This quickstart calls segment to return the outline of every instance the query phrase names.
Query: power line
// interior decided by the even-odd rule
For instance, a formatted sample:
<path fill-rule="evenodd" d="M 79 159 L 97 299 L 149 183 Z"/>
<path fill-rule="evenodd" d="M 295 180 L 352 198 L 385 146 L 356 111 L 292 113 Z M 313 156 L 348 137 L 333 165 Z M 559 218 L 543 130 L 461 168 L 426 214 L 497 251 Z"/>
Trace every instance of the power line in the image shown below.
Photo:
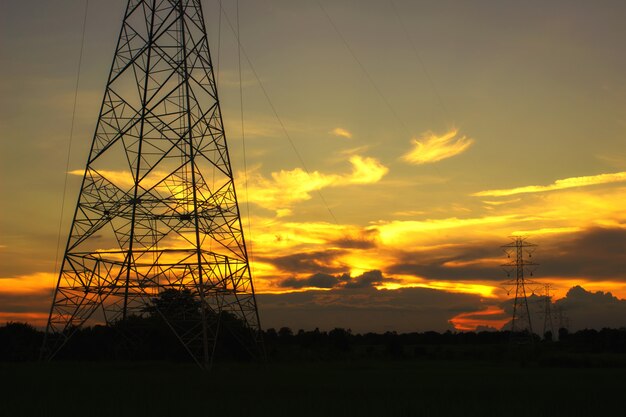
<path fill-rule="evenodd" d="M 300 164 L 310 178 L 311 176 L 310 171 L 306 165 L 291 136 L 287 130 L 274 105 L 265 87 L 260 78 L 245 49 L 241 43 L 238 35 L 232 24 L 228 14 L 225 9 L 222 9 L 226 21 L 237 40 L 240 49 L 267 101 L 284 134 L 291 146 Z M 323 196 L 320 190 L 316 190 L 317 193 L 332 219 L 334 223 L 338 223 L 337 219 Z"/>
<path fill-rule="evenodd" d="M 239 83 L 240 103 L 241 133 L 243 154 L 244 176 L 244 185 L 246 197 L 246 204 L 248 235 L 247 241 L 248 253 L 252 261 L 254 260 L 253 251 L 250 216 L 249 191 L 246 147 L 245 134 L 244 110 L 242 78 L 241 55 L 241 45 L 238 41 L 238 69 Z M 236 12 L 237 34 L 237 39 L 240 40 L 240 15 L 239 0 L 236 0 Z M 251 269 L 253 264 L 255 262 L 251 262 Z"/>
<path fill-rule="evenodd" d="M 220 67 L 221 40 L 221 18 L 222 14 L 221 12 L 223 7 L 222 4 L 222 0 L 218 0 L 218 28 L 217 51 L 216 74 L 216 84 L 218 84 L 219 86 Z"/>
<path fill-rule="evenodd" d="M 424 73 L 437 100 L 444 114 L 449 120 L 451 119 L 450 114 L 442 99 L 441 95 L 432 78 L 412 38 L 411 38 L 407 28 L 395 4 L 394 0 L 389 0 L 393 11 L 408 42 L 415 56 L 415 57 Z"/>
<path fill-rule="evenodd" d="M 85 8 L 82 25 L 82 30 L 80 50 L 76 74 L 76 79 L 70 129 L 69 140 L 67 151 L 65 174 L 62 196 L 61 211 L 59 223 L 55 259 L 54 274 L 56 276 L 58 270 L 59 254 L 61 242 L 61 236 L 63 220 L 65 209 L 65 200 L 68 181 L 72 146 L 78 95 L 83 55 L 86 30 L 86 23 L 88 14 L 89 0 L 85 0 Z"/>
<path fill-rule="evenodd" d="M 399 116 L 389 101 L 378 86 L 364 65 L 359 59 L 347 40 L 319 0 L 315 0 L 338 36 L 341 40 L 352 57 L 358 65 L 374 89 L 383 101 L 397 121 L 409 136 L 411 135 L 409 130 L 405 123 Z"/>

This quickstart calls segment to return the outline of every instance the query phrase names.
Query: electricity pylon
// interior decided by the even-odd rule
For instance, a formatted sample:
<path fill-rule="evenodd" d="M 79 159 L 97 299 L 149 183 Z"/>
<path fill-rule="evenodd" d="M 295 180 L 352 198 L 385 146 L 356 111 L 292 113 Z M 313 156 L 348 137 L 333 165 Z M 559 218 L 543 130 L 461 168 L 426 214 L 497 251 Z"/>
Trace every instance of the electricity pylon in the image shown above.
<path fill-rule="evenodd" d="M 526 278 L 524 273 L 528 273 L 531 277 L 534 271 L 534 267 L 538 265 L 530 260 L 537 245 L 527 241 L 527 238 L 519 236 L 513 236 L 511 243 L 502 246 L 508 258 L 512 258 L 511 261 L 502 265 L 509 277 L 515 273 L 515 278 L 503 283 L 508 293 L 514 288 L 515 293 L 511 323 L 511 330 L 512 340 L 521 342 L 526 341 L 533 342 L 533 332 L 531 315 L 528 302 L 528 291 L 534 292 L 530 287 L 538 285 L 538 283 Z"/>
<path fill-rule="evenodd" d="M 259 352 L 260 324 L 229 155 L 200 0 L 129 0 L 127 5 L 96 128 L 50 312 L 43 353 L 51 359 L 79 327 L 94 320 L 112 323 L 159 308 L 154 301 L 159 294 L 176 292 L 193 298 L 191 303 L 181 304 L 196 311 L 183 311 L 176 315 L 157 311 L 199 365 L 209 366 L 220 329 L 224 313 L 249 329 L 248 349 Z"/>
<path fill-rule="evenodd" d="M 544 338 L 548 331 L 551 335 L 553 339 L 557 337 L 555 333 L 553 312 L 552 309 L 552 297 L 550 293 L 552 286 L 549 284 L 543 284 L 543 303 L 544 301 L 543 316 L 544 320 L 543 327 L 543 332 Z"/>

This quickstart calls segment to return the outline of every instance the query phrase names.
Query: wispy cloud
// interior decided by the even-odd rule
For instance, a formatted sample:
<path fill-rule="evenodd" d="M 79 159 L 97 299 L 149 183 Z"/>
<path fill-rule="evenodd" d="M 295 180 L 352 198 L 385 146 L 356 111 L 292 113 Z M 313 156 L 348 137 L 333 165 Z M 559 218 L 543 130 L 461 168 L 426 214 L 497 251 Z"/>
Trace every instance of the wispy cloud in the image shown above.
<path fill-rule="evenodd" d="M 337 152 L 341 157 L 342 160 L 344 160 L 346 156 L 350 156 L 360 154 L 366 153 L 370 148 L 372 146 L 368 145 L 362 145 L 364 146 L 360 146 L 352 148 L 342 150 Z"/>
<path fill-rule="evenodd" d="M 483 203 L 489 206 L 500 206 L 502 205 L 515 203 L 521 201 L 521 198 L 516 198 L 512 199 L 499 201 L 486 201 L 488 200 L 483 201 Z"/>
<path fill-rule="evenodd" d="M 472 196 L 484 196 L 497 197 L 506 196 L 529 193 L 537 193 L 572 188 L 589 186 L 593 185 L 606 184 L 626 181 L 626 172 L 618 172 L 616 173 L 602 174 L 590 176 L 573 177 L 557 180 L 551 184 L 547 185 L 534 185 L 519 187 L 508 189 L 499 189 L 482 191 L 472 194 Z"/>
<path fill-rule="evenodd" d="M 413 139 L 412 142 L 414 146 L 412 150 L 402 156 L 404 160 L 412 164 L 421 164 L 432 163 L 455 156 L 467 150 L 474 142 L 474 140 L 463 135 L 458 135 L 458 129 L 454 129 L 442 135 L 438 135 L 432 132 L 427 132 L 418 139 Z"/>
<path fill-rule="evenodd" d="M 345 129 L 340 127 L 335 127 L 330 133 L 336 136 L 347 138 L 349 139 L 353 137 L 353 136 L 351 132 Z"/>
<path fill-rule="evenodd" d="M 594 157 L 613 167 L 619 169 L 624 169 L 626 166 L 626 155 L 622 154 L 599 154 Z"/>
<path fill-rule="evenodd" d="M 501 307 L 493 305 L 488 305 L 485 309 L 478 311 L 463 312 L 452 318 L 448 321 L 453 325 L 456 330 L 465 331 L 476 331 L 479 327 L 497 329 L 501 329 L 504 325 L 510 321 L 510 315 L 504 311 Z"/>

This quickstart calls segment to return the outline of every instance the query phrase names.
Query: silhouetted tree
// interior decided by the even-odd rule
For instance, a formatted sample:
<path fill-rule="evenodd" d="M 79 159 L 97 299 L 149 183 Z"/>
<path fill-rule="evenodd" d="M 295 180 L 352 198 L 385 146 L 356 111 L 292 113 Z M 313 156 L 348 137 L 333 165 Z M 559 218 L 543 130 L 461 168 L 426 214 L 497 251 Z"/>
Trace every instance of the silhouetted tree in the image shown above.
<path fill-rule="evenodd" d="M 328 333 L 328 336 L 331 347 L 335 350 L 342 352 L 346 352 L 350 350 L 352 337 L 351 330 L 347 330 L 340 328 L 335 328 Z"/>
<path fill-rule="evenodd" d="M 32 326 L 26 323 L 9 322 L 4 326 L 0 328 L 0 360 L 13 361 L 25 361 L 34 360 L 38 357 L 43 338 L 43 333 Z"/>
<path fill-rule="evenodd" d="M 279 338 L 284 341 L 290 339 L 293 335 L 293 331 L 288 327 L 283 327 L 279 329 L 278 334 Z"/>

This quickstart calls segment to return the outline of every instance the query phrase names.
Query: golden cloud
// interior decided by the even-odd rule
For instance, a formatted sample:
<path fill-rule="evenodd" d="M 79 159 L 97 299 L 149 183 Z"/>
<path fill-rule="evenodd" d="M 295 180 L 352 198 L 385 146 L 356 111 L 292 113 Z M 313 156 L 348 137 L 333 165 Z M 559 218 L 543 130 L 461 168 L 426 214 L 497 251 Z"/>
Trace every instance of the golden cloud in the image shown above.
<path fill-rule="evenodd" d="M 271 173 L 270 178 L 265 177 L 258 173 L 254 173 L 249 176 L 247 189 L 248 201 L 274 211 L 283 216 L 291 213 L 289 208 L 297 202 L 308 200 L 312 198 L 311 193 L 327 187 L 333 187 L 375 183 L 381 180 L 388 172 L 388 168 L 374 158 L 355 155 L 349 158 L 352 168 L 352 172 L 348 174 L 326 174 L 315 171 L 309 173 L 299 168 L 291 170 L 283 170 Z"/>
<path fill-rule="evenodd" d="M 537 193 L 558 190 L 595 185 L 606 184 L 626 181 L 626 172 L 611 173 L 589 176 L 573 177 L 557 180 L 551 184 L 547 185 L 533 185 L 513 188 L 511 189 L 499 189 L 482 191 L 472 194 L 472 196 L 487 196 L 496 197 L 530 193 Z"/>
<path fill-rule="evenodd" d="M 410 163 L 419 165 L 420 164 L 432 163 L 455 156 L 467 150 L 474 142 L 474 140 L 465 136 L 458 136 L 458 129 L 453 129 L 442 135 L 438 135 L 432 132 L 426 132 L 421 138 L 412 140 L 414 148 L 410 151 L 401 157 L 405 160 Z"/>
<path fill-rule="evenodd" d="M 282 255 L 292 253 L 308 247 L 314 247 L 318 248 L 322 245 L 328 249 L 328 243 L 340 239 L 345 236 L 357 235 L 363 231 L 358 226 L 340 225 L 332 223 L 318 222 L 285 222 L 281 220 L 262 218 L 256 218 L 251 221 L 252 227 L 251 233 L 256 253 L 278 255 Z"/>
<path fill-rule="evenodd" d="M 379 181 L 388 173 L 389 169 L 374 158 L 366 157 L 355 155 L 350 158 L 349 160 L 353 167 L 353 171 L 350 177 L 343 178 L 344 184 L 366 184 L 375 183 Z"/>
<path fill-rule="evenodd" d="M 486 298 L 505 297 L 497 294 L 497 284 L 481 279 L 463 282 L 464 276 L 450 274 L 450 281 L 432 272 L 424 273 L 398 269 L 397 274 L 412 274 L 405 277 L 388 272 L 390 267 L 399 262 L 399 256 L 408 251 L 433 251 L 432 260 L 442 268 L 450 270 L 465 268 L 498 268 L 500 260 L 489 254 L 476 254 L 466 258 L 455 257 L 464 247 L 473 245 L 477 242 L 495 242 L 494 251 L 498 252 L 497 241 L 511 234 L 522 233 L 545 239 L 540 244 L 559 239 L 559 235 L 578 233 L 595 226 L 619 227 L 625 218 L 620 203 L 626 196 L 626 187 L 609 187 L 592 189 L 571 189 L 556 193 L 526 195 L 503 204 L 495 199 L 491 213 L 474 213 L 462 218 L 455 217 L 428 219 L 425 212 L 404 213 L 422 219 L 406 221 L 393 220 L 362 225 L 315 222 L 289 222 L 279 215 L 287 215 L 295 203 L 313 198 L 311 192 L 324 188 L 376 183 L 387 174 L 388 168 L 376 159 L 356 155 L 349 158 L 351 168 L 342 173 L 323 173 L 316 171 L 310 174 L 300 169 L 278 171 L 266 177 L 252 171 L 249 187 L 250 200 L 277 213 L 279 217 L 253 218 L 251 222 L 251 233 L 246 236 L 250 244 L 252 266 L 256 288 L 261 292 L 286 291 L 278 286 L 279 281 L 299 273 L 284 268 L 280 263 L 273 263 L 272 259 L 298 254 L 314 256 L 316 252 L 330 251 L 333 255 L 319 260 L 321 267 L 358 275 L 370 270 L 380 270 L 399 281 L 386 284 L 382 287 L 391 289 L 415 286 L 450 292 L 477 294 Z M 594 285 L 599 290 L 610 290 L 623 296 L 626 288 L 617 278 L 610 277 L 605 281 Z M 566 289 L 585 280 L 569 277 L 553 277 L 550 282 L 561 283 L 571 279 Z M 345 241 L 364 239 L 372 241 L 371 245 L 351 246 Z M 129 180 L 132 175 L 120 171 L 118 181 Z"/>
<path fill-rule="evenodd" d="M 247 190 L 247 197 L 249 201 L 262 207 L 274 210 L 284 209 L 290 206 L 295 202 L 299 201 L 303 201 L 311 199 L 311 192 L 324 188 L 336 182 L 339 176 L 335 175 L 327 175 L 316 171 L 308 173 L 300 168 L 290 170 L 283 170 L 271 173 L 271 177 L 267 178 L 258 173 L 253 173 L 249 176 Z"/>
<path fill-rule="evenodd" d="M 445 241 L 450 242 L 450 234 L 452 229 L 469 229 L 473 234 L 481 234 L 480 229 L 492 231 L 496 227 L 507 227 L 510 222 L 514 220 L 514 216 L 506 215 L 504 216 L 492 216 L 472 218 L 461 218 L 431 219 L 420 221 L 400 221 L 382 222 L 371 227 L 379 232 L 380 238 L 382 243 L 387 246 L 403 248 L 407 245 L 414 245 L 421 241 L 433 244 L 440 241 Z M 463 234 L 466 238 L 468 234 Z"/>

